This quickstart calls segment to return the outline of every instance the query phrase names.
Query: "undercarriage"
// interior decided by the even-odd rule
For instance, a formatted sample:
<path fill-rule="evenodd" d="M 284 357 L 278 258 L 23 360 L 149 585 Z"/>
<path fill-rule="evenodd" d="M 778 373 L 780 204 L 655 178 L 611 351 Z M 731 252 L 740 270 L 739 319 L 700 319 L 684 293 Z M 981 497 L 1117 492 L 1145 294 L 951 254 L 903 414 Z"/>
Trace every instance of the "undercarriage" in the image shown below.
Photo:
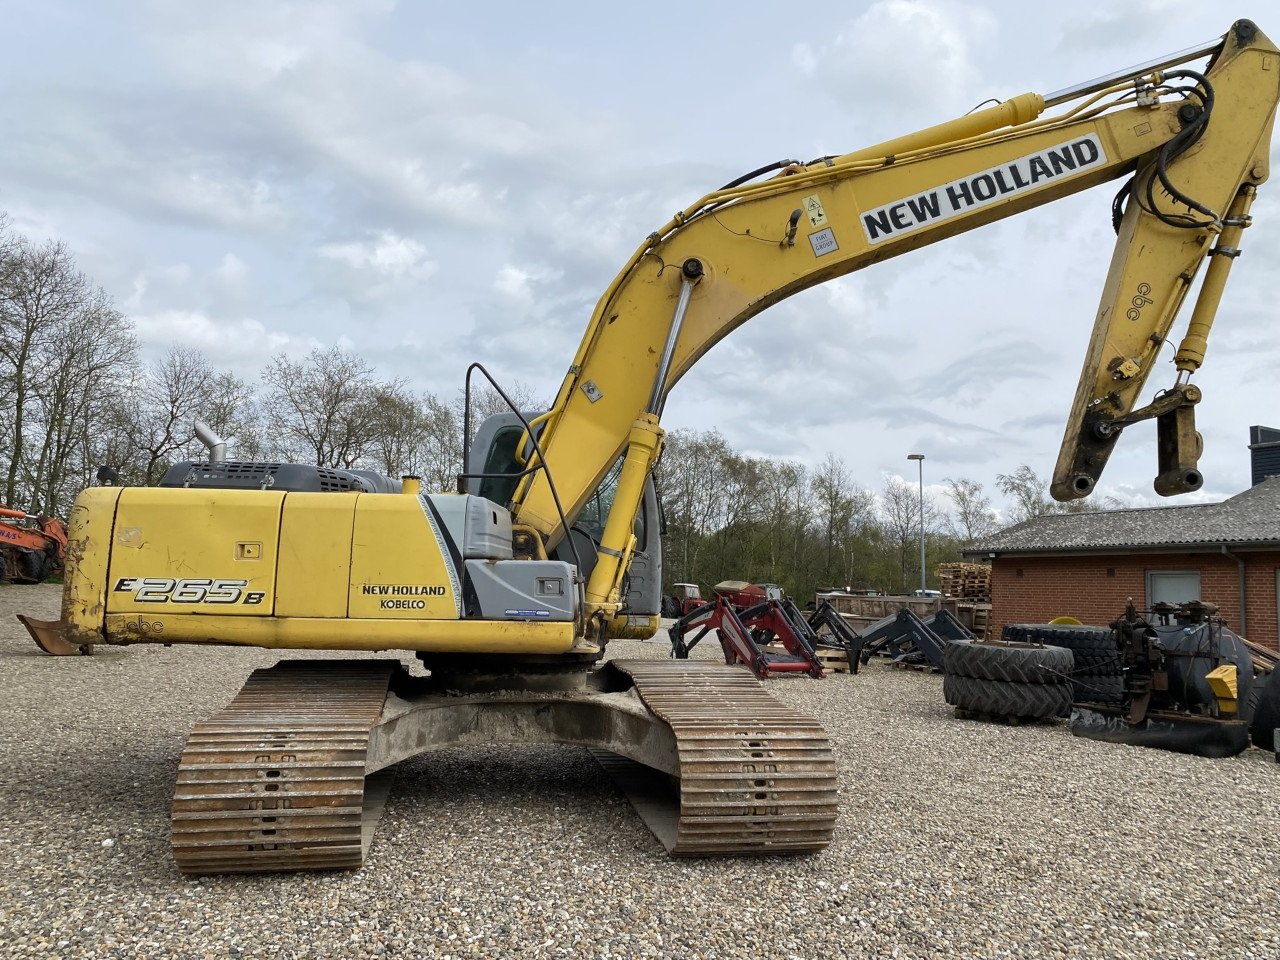
<path fill-rule="evenodd" d="M 831 840 L 837 810 L 835 765 L 829 741 L 817 721 L 778 702 L 745 670 L 707 663 L 622 660 L 582 672 L 411 676 L 398 661 L 379 660 L 286 661 L 254 673 L 236 698 L 220 713 L 195 727 L 182 754 L 173 803 L 173 852 L 183 873 L 202 874 L 357 868 L 364 862 L 389 788 L 390 767 L 410 757 L 452 747 L 501 743 L 578 745 L 591 749 L 671 855 L 723 855 L 801 853 L 822 850 Z"/>

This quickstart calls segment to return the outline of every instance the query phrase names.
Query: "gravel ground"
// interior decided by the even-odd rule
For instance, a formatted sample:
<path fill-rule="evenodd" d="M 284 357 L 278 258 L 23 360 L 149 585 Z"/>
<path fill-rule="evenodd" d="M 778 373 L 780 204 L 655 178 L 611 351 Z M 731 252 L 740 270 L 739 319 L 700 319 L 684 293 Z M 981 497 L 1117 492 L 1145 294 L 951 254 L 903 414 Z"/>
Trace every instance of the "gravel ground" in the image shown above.
<path fill-rule="evenodd" d="M 1254 750 L 1230 760 L 1211 760 L 1073 739 L 1061 723 L 1016 727 L 955 720 L 942 700 L 940 678 L 873 664 L 860 675 L 772 680 L 773 693 L 820 718 L 837 746 L 842 813 L 832 847 L 814 857 L 670 861 L 586 752 L 576 748 L 504 747 L 441 753 L 403 764 L 369 860 L 359 873 L 190 879 L 178 875 L 168 852 L 168 805 L 177 759 L 190 726 L 229 701 L 252 668 L 275 662 L 275 653 L 227 648 L 109 648 L 90 658 L 46 658 L 26 639 L 12 612 L 55 617 L 60 588 L 0 586 L 0 653 L 5 681 L 0 720 L 6 732 L 0 757 L 8 822 L 0 835 L 0 957 L 344 957 L 370 955 L 442 957 L 906 958 L 1280 957 L 1279 771 L 1272 755 Z M 614 656 L 665 657 L 666 643 L 616 643 Z"/>

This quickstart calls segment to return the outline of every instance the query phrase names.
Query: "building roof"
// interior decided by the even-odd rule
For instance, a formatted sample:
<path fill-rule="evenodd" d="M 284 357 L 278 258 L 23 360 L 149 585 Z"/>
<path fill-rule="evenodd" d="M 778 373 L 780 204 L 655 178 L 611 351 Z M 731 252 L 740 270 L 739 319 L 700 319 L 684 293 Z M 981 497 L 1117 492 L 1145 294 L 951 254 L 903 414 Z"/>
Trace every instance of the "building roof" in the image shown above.
<path fill-rule="evenodd" d="M 1048 515 L 1024 521 L 966 547 L 965 554 L 1070 552 L 1228 545 L 1280 546 L 1280 477 L 1272 477 L 1221 503 Z"/>

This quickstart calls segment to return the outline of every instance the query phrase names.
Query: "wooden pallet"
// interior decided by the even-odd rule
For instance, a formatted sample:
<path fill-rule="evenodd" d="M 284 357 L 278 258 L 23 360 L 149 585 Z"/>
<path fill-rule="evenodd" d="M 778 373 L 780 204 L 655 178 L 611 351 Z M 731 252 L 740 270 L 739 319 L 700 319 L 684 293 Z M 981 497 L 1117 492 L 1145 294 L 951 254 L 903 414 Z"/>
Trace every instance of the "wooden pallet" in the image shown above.
<path fill-rule="evenodd" d="M 1255 674 L 1274 671 L 1280 663 L 1280 654 L 1277 650 L 1244 640 L 1245 645 L 1250 651 L 1253 657 Z"/>
<path fill-rule="evenodd" d="M 920 663 L 891 660 L 889 663 L 890 666 L 900 670 L 908 670 L 923 673 L 941 673 L 942 671 L 928 663 Z"/>
<path fill-rule="evenodd" d="M 957 604 L 956 611 L 957 618 L 974 633 L 979 640 L 990 639 L 991 613 L 991 603 L 969 602 L 963 601 Z"/>
<path fill-rule="evenodd" d="M 820 648 L 816 651 L 817 659 L 825 671 L 837 673 L 852 673 L 845 651 L 825 648 Z"/>
<path fill-rule="evenodd" d="M 958 563 L 939 564 L 936 570 L 940 588 L 944 594 L 964 600 L 974 600 L 985 601 L 990 599 L 991 567 L 986 564 Z"/>

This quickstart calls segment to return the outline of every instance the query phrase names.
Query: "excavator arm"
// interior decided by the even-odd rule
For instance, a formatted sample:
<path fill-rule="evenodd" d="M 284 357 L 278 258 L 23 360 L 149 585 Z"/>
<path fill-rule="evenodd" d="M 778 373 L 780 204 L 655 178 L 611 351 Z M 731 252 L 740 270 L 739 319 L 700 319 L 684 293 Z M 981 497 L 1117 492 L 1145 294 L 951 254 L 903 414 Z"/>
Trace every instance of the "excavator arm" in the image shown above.
<path fill-rule="evenodd" d="M 680 212 L 646 239 L 601 298 L 551 409 L 536 425 L 547 470 L 528 474 L 514 497 L 514 518 L 553 544 L 564 534 L 551 483 L 571 520 L 616 460 L 626 453 L 614 503 L 587 591 L 588 609 L 612 617 L 633 543 L 630 533 L 646 479 L 661 451 L 661 408 L 670 389 L 717 341 L 766 308 L 808 287 L 1111 180 L 1132 176 L 1113 206 L 1118 237 L 1051 488 L 1060 500 L 1090 493 L 1123 427 L 1137 419 L 1159 418 L 1161 441 L 1160 494 L 1198 488 L 1198 439 L 1189 413 L 1200 394 L 1185 380 L 1201 363 L 1210 324 L 1257 186 L 1267 179 L 1269 142 L 1280 89 L 1280 52 L 1251 22 L 1241 20 L 1213 44 L 1047 97 L 1029 93 L 939 126 L 859 151 L 806 164 L 784 162 L 774 178 L 730 184 Z M 1212 259 L 1194 315 L 1177 353 L 1178 381 L 1149 408 L 1133 409 L 1204 259 Z M 1203 75 L 1180 65 L 1209 54 L 1213 57 Z M 1065 102 L 1065 111 L 1046 118 L 1042 111 Z"/>

